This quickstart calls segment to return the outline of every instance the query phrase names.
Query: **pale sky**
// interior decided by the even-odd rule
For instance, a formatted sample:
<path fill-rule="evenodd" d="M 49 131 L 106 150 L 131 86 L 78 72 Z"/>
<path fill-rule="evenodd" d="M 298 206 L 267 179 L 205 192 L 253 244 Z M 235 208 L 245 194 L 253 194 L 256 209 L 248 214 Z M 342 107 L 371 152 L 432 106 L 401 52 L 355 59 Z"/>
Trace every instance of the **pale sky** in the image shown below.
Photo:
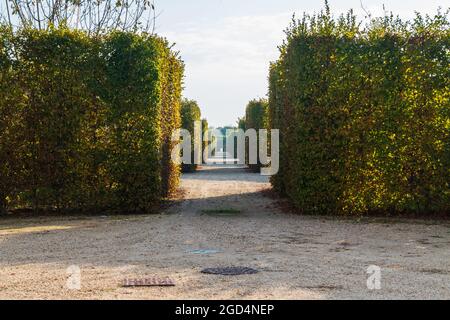
<path fill-rule="evenodd" d="M 283 30 L 287 27 L 294 12 L 300 17 L 304 11 L 311 14 L 323 8 L 325 1 L 303 0 L 156 0 L 157 10 L 160 14 L 157 20 L 156 32 L 174 43 L 186 65 L 184 96 L 198 101 L 202 111 L 202 116 L 207 118 L 210 124 L 217 127 L 236 123 L 238 117 L 243 115 L 247 102 L 253 98 L 266 97 L 268 84 L 267 80 L 269 63 L 278 58 L 278 47 L 284 38 Z M 415 10 L 423 13 L 434 14 L 439 7 L 449 8 L 450 0 L 362 0 L 365 9 L 375 16 L 383 15 L 383 3 L 387 10 L 406 18 L 413 18 Z M 334 15 L 346 12 L 352 8 L 359 17 L 364 18 L 364 12 L 361 8 L 360 0 L 329 0 L 330 6 Z"/>

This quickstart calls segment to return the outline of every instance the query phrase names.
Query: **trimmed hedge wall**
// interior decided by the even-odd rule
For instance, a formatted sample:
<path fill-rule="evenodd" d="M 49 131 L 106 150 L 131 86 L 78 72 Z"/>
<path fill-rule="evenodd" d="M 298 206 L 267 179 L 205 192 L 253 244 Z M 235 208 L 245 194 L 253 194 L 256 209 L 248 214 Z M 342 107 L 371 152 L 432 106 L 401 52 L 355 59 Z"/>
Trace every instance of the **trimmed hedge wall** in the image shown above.
<path fill-rule="evenodd" d="M 246 159 L 246 163 L 250 169 L 256 172 L 260 172 L 261 165 L 259 161 L 259 130 L 267 128 L 268 101 L 265 99 L 254 99 L 249 102 L 246 108 L 246 112 L 244 120 L 244 126 L 245 130 L 251 129 L 255 129 L 257 133 L 257 153 L 258 164 L 249 164 L 249 146 L 246 138 L 246 154 L 245 152 Z"/>
<path fill-rule="evenodd" d="M 171 163 L 168 143 L 172 130 L 179 127 L 179 108 L 183 65 L 175 53 L 171 52 L 166 41 L 158 37 L 119 32 L 114 32 L 101 37 L 89 37 L 83 32 L 61 28 L 45 31 L 27 29 L 12 33 L 4 28 L 1 33 L 2 50 L 0 108 L 1 120 L 0 145 L 2 161 L 0 176 L 0 198 L 4 207 L 14 208 L 55 209 L 144 211 L 153 208 L 160 199 L 175 188 L 178 181 L 179 169 Z"/>
<path fill-rule="evenodd" d="M 181 96 L 183 88 L 184 64 L 180 59 L 177 52 L 173 52 L 167 41 L 157 37 L 160 55 L 159 59 L 160 73 L 161 74 L 159 87 L 160 99 L 160 114 L 158 119 L 158 123 L 161 127 L 161 174 L 162 184 L 161 188 L 163 197 L 167 197 L 172 195 L 177 191 L 180 179 L 181 167 L 172 161 L 171 156 L 171 152 L 176 143 L 172 138 L 172 134 L 174 130 L 180 128 L 181 122 Z"/>
<path fill-rule="evenodd" d="M 203 119 L 201 120 L 202 128 L 202 153 L 207 149 L 205 148 L 209 148 L 209 144 L 208 141 L 205 141 L 206 137 L 208 137 L 209 125 L 207 119 Z M 203 153 L 202 155 L 202 164 L 207 164 L 207 159 L 203 157 Z"/>
<path fill-rule="evenodd" d="M 24 151 L 20 147 L 24 137 L 23 124 L 20 120 L 21 109 L 23 109 L 25 101 L 24 97 L 19 89 L 16 85 L 17 71 L 12 68 L 13 64 L 12 57 L 13 53 L 12 42 L 12 34 L 10 29 L 0 26 L 0 214 L 5 214 L 8 207 L 7 196 L 15 192 L 18 187 L 22 185 L 21 164 L 19 161 L 20 155 Z"/>
<path fill-rule="evenodd" d="M 404 22 L 391 16 L 375 19 L 362 31 L 352 13 L 333 20 L 327 7 L 326 12 L 294 22 L 287 31 L 287 39 L 281 49 L 280 59 L 270 66 L 269 120 L 271 128 L 280 129 L 280 171 L 272 180 L 275 189 L 289 197 L 297 208 L 306 213 L 364 214 L 373 212 L 394 213 L 448 213 L 450 208 L 450 37 L 448 13 L 425 18 L 418 15 L 413 22 Z"/>
<path fill-rule="evenodd" d="M 183 99 L 181 105 L 181 118 L 182 128 L 189 131 L 191 136 L 191 164 L 182 164 L 182 172 L 191 172 L 197 170 L 198 165 L 194 162 L 200 163 L 201 159 L 194 159 L 194 147 L 195 143 L 199 143 L 198 139 L 194 134 L 194 125 L 196 121 L 201 121 L 201 111 L 199 107 L 197 102 L 193 100 Z M 198 157 L 202 157 L 201 153 Z M 200 144 L 203 146 L 203 143 Z"/>

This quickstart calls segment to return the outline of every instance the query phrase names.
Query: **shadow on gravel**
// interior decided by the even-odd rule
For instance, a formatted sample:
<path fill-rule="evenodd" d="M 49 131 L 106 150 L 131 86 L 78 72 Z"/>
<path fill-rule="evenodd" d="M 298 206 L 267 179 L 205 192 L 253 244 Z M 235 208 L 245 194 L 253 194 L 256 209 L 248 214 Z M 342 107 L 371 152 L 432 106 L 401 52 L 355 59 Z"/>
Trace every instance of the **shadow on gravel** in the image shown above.
<path fill-rule="evenodd" d="M 183 179 L 192 180 L 219 181 L 234 181 L 258 183 L 269 183 L 269 177 L 254 172 L 244 166 L 228 165 L 205 165 L 200 167 L 198 171 L 190 173 L 183 174 Z"/>

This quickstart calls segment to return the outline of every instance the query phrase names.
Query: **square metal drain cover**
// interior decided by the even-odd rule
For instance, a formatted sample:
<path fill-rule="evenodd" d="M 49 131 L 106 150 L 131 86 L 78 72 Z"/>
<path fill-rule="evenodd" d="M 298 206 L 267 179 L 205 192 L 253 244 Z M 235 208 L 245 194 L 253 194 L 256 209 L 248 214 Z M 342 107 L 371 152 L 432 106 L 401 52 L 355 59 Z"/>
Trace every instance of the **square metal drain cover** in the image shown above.
<path fill-rule="evenodd" d="M 130 279 L 124 279 L 122 283 L 123 288 L 124 287 L 149 287 L 162 286 L 160 287 L 167 286 L 175 286 L 175 282 L 171 279 L 169 278 L 149 277 L 151 278 Z"/>

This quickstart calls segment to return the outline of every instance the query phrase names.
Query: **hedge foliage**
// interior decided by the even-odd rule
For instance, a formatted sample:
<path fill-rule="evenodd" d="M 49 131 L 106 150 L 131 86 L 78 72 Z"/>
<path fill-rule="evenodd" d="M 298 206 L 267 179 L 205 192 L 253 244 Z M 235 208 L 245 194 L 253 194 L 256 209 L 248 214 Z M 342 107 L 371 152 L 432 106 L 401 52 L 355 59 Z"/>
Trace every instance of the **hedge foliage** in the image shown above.
<path fill-rule="evenodd" d="M 280 172 L 272 179 L 273 187 L 290 198 L 297 208 L 307 213 L 338 213 L 345 214 L 420 212 L 450 212 L 450 36 L 448 12 L 431 17 L 418 15 L 413 21 L 404 22 L 392 15 L 374 19 L 363 29 L 352 13 L 333 20 L 328 8 L 325 12 L 293 22 L 287 31 L 287 39 L 280 49 L 280 59 L 271 65 L 269 96 L 269 120 L 271 128 L 280 129 Z"/>
<path fill-rule="evenodd" d="M 182 100 L 181 107 L 181 121 L 183 129 L 188 130 L 191 136 L 191 164 L 184 164 L 183 162 L 182 169 L 183 172 L 191 172 L 196 170 L 198 166 L 198 163 L 201 163 L 202 153 L 200 152 L 197 159 L 195 159 L 194 152 L 194 148 L 195 144 L 203 146 L 203 141 L 197 141 L 203 137 L 197 137 L 194 133 L 194 126 L 196 121 L 201 121 L 201 112 L 200 108 L 195 100 L 190 100 L 186 98 Z M 203 130 L 203 122 L 201 128 L 197 128 Z"/>
<path fill-rule="evenodd" d="M 207 119 L 206 120 L 205 118 L 201 120 L 202 130 L 202 152 L 203 154 L 208 147 L 209 149 L 209 141 L 206 141 L 206 138 L 209 137 L 209 125 Z M 202 154 L 202 164 L 206 164 L 208 159 L 206 159 Z"/>
<path fill-rule="evenodd" d="M 34 209 L 88 209 L 138 211 L 152 209 L 161 198 L 171 192 L 177 185 L 180 170 L 170 160 L 170 133 L 181 124 L 179 113 L 183 64 L 164 39 L 154 36 L 115 32 L 99 37 L 90 37 L 86 33 L 62 28 L 43 31 L 25 29 L 13 32 L 4 27 L 0 33 L 1 58 L 0 125 L 0 199 L 7 208 L 30 207 Z"/>
<path fill-rule="evenodd" d="M 257 154 L 258 164 L 249 164 L 249 142 L 247 138 L 246 142 L 246 153 L 245 151 L 246 159 L 246 163 L 252 171 L 259 171 L 261 167 L 259 160 L 259 130 L 267 128 L 268 124 L 267 122 L 268 108 L 268 101 L 265 99 L 254 99 L 249 102 L 246 107 L 246 112 L 243 125 L 245 130 L 251 129 L 255 129 L 257 133 L 257 144 L 256 148 L 258 153 Z M 241 123 L 237 125 L 242 126 Z"/>

